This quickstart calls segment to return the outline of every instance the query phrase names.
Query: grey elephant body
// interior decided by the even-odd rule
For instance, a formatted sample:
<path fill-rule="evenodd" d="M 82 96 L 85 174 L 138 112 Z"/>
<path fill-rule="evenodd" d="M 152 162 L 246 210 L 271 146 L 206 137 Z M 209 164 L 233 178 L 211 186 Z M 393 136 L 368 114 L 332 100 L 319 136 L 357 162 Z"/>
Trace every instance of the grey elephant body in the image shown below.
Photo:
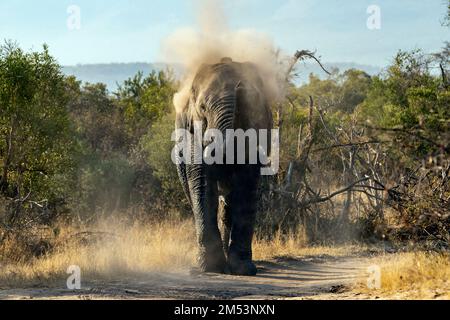
<path fill-rule="evenodd" d="M 252 261 L 252 242 L 256 215 L 257 193 L 260 176 L 261 164 L 189 164 L 177 163 L 180 179 L 194 214 L 199 248 L 199 265 L 204 272 L 228 272 L 239 275 L 255 275 L 257 270 Z M 201 121 L 203 125 L 203 131 L 210 129 L 219 129 L 225 135 L 227 129 L 242 129 L 246 131 L 250 129 L 266 129 L 269 133 L 272 126 L 272 117 L 268 101 L 265 95 L 264 84 L 255 65 L 248 63 L 236 63 L 224 58 L 221 63 L 210 65 L 203 65 L 199 70 L 193 82 L 190 99 L 184 110 L 177 113 L 176 129 L 185 129 L 193 133 L 193 123 Z M 219 231 L 218 212 L 222 222 L 222 232 Z M 205 142 L 203 148 L 207 147 Z"/>

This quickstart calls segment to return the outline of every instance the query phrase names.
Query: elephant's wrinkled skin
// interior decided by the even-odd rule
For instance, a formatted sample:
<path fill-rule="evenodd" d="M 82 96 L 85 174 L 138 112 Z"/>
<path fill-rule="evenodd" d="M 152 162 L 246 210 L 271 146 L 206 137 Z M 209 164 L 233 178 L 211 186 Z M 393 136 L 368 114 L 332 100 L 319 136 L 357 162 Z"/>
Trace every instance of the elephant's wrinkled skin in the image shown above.
<path fill-rule="evenodd" d="M 223 272 L 239 275 L 256 275 L 257 270 L 252 260 L 252 242 L 256 212 L 257 193 L 261 166 L 248 164 L 240 165 L 210 165 L 178 164 L 178 172 L 186 194 L 190 202 L 194 213 L 199 249 L 199 264 L 203 272 Z M 220 63 L 212 65 L 203 65 L 199 70 L 193 82 L 190 99 L 183 112 L 177 112 L 176 129 L 186 129 L 193 132 L 193 123 L 200 120 L 203 124 L 203 130 L 218 129 L 225 135 L 226 129 L 266 129 L 270 132 L 272 120 L 269 104 L 264 92 L 264 85 L 256 66 L 250 63 L 237 63 L 225 58 Z M 218 209 L 223 223 L 223 231 L 221 236 L 218 225 Z M 204 141 L 203 148 L 207 147 Z"/>

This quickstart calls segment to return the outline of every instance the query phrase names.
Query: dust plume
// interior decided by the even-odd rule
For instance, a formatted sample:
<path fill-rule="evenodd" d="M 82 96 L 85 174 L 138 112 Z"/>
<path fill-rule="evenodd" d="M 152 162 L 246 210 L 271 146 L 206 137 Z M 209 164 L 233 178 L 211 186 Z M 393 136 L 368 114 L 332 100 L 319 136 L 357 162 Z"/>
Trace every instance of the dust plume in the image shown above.
<path fill-rule="evenodd" d="M 232 30 L 228 27 L 223 6 L 223 1 L 217 0 L 195 0 L 194 6 L 197 22 L 197 28 L 190 27 L 178 29 L 163 42 L 162 53 L 165 61 L 181 63 L 185 70 L 180 89 L 174 97 L 174 105 L 177 112 L 182 111 L 186 106 L 192 82 L 199 67 L 203 64 L 209 64 L 218 63 L 224 57 L 228 57 L 237 62 L 252 62 L 257 66 L 265 84 L 266 94 L 271 101 L 278 101 L 284 96 L 284 78 L 287 69 L 279 52 L 275 46 L 272 39 L 266 34 L 249 29 Z"/>

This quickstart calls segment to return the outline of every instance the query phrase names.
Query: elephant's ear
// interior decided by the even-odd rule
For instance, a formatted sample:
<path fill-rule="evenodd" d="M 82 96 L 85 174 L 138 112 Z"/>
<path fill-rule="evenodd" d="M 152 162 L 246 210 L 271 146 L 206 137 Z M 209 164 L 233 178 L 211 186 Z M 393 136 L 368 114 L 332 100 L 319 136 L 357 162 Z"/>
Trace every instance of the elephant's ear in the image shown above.
<path fill-rule="evenodd" d="M 191 205 L 191 199 L 188 184 L 186 167 L 186 163 L 180 162 L 176 164 L 177 170 L 178 175 L 185 195 Z M 187 111 L 186 109 L 181 112 L 177 112 L 176 115 L 176 129 L 180 129 L 189 130 L 190 124 L 189 126 L 188 109 Z"/>
<path fill-rule="evenodd" d="M 235 115 L 235 119 L 239 118 L 241 108 L 240 107 L 241 104 L 246 103 L 244 102 L 245 96 L 245 87 L 241 80 L 236 84 L 235 89 L 235 102 L 236 100 L 235 107 L 235 112 L 234 110 Z"/>
<path fill-rule="evenodd" d="M 193 129 L 193 127 L 192 104 L 193 106 L 192 99 L 193 99 L 192 92 L 193 89 L 191 89 L 191 94 L 189 98 L 188 100 L 187 98 L 186 104 L 182 111 L 176 113 L 176 128 L 179 129 L 184 129 L 192 133 Z"/>
<path fill-rule="evenodd" d="M 183 129 L 188 130 L 188 119 L 186 110 L 181 111 L 183 112 L 177 112 L 176 115 L 176 129 Z"/>

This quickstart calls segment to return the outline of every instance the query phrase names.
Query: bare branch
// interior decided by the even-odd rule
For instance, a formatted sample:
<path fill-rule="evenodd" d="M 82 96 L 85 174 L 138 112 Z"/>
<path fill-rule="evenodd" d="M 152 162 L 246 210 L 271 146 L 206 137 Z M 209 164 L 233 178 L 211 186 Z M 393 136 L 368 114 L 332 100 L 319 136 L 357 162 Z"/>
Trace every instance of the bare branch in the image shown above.
<path fill-rule="evenodd" d="M 296 60 L 294 64 L 298 61 L 306 59 L 303 57 L 307 57 L 315 60 L 319 65 L 323 71 L 329 75 L 331 75 L 331 73 L 327 70 L 325 68 L 319 59 L 315 57 L 315 53 L 312 52 L 308 50 L 302 50 L 296 52 L 295 57 Z M 292 71 L 292 70 L 293 69 L 289 70 Z"/>
<path fill-rule="evenodd" d="M 364 178 L 357 181 L 355 182 L 346 187 L 331 194 L 325 197 L 321 197 L 314 199 L 309 200 L 303 203 L 301 203 L 301 205 L 306 206 L 308 206 L 312 204 L 320 203 L 328 201 L 337 196 L 348 191 L 353 189 L 354 187 L 363 182 L 370 180 L 370 178 Z"/>

